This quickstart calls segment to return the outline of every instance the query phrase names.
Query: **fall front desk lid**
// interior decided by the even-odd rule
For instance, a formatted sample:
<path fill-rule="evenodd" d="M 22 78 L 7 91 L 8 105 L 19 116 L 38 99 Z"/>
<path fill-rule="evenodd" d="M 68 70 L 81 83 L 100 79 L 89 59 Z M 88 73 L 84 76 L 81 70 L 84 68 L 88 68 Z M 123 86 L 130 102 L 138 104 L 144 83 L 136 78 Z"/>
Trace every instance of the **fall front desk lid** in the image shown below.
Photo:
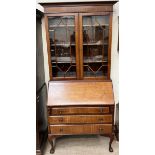
<path fill-rule="evenodd" d="M 48 106 L 58 106 L 77 105 L 113 105 L 114 103 L 114 99 L 112 86 L 112 82 L 110 81 L 103 82 L 103 81 L 79 81 L 51 81 L 50 83 L 49 81 L 48 100 Z"/>

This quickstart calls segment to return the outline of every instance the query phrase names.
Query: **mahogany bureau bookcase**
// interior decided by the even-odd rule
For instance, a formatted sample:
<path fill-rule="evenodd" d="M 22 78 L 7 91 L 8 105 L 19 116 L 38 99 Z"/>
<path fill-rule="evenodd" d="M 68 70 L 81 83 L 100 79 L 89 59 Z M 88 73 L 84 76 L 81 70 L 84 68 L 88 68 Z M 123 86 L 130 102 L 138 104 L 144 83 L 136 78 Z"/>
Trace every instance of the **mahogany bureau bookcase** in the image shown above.
<path fill-rule="evenodd" d="M 44 8 L 44 14 L 48 55 L 49 72 L 50 78 L 49 86 L 48 103 L 47 107 L 48 109 L 48 136 L 52 146 L 51 153 L 54 153 L 53 140 L 57 137 L 63 135 L 95 134 L 108 135 L 110 138 L 109 151 L 113 152 L 111 145 L 113 138 L 113 127 L 114 105 L 112 83 L 110 79 L 111 57 L 112 24 L 113 5 L 118 1 L 101 1 L 99 2 L 86 2 L 44 3 L 40 3 Z"/>

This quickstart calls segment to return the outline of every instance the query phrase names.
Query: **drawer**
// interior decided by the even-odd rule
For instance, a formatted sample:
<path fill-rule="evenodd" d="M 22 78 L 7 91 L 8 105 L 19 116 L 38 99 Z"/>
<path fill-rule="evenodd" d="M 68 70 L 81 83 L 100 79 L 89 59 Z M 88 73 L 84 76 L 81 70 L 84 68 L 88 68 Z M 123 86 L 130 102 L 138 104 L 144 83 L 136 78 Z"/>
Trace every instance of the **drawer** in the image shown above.
<path fill-rule="evenodd" d="M 109 107 L 64 107 L 62 108 L 51 108 L 49 112 L 49 115 L 61 115 L 76 114 L 104 114 L 109 113 Z"/>
<path fill-rule="evenodd" d="M 68 135 L 77 134 L 75 135 L 82 134 L 111 134 L 112 130 L 112 124 L 88 124 L 86 125 L 51 125 L 49 126 L 51 133 L 51 134 L 56 135 Z"/>
<path fill-rule="evenodd" d="M 65 116 L 65 115 L 63 116 L 49 116 L 48 119 L 48 123 L 51 124 L 68 124 L 83 123 L 112 123 L 112 115 L 69 115 Z"/>

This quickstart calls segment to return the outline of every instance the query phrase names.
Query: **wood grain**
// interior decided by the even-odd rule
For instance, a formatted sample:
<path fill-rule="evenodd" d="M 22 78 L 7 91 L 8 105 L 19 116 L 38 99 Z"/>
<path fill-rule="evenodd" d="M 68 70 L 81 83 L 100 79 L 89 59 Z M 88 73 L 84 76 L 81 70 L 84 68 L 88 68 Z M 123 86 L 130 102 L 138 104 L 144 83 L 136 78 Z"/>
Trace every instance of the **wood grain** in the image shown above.
<path fill-rule="evenodd" d="M 79 68 L 80 66 L 80 79 L 83 79 L 83 21 L 81 13 L 79 15 L 79 49 L 80 63 Z"/>
<path fill-rule="evenodd" d="M 49 83 L 48 102 L 48 106 L 54 106 L 73 105 L 105 105 L 107 104 L 112 105 L 114 104 L 114 100 L 112 88 L 112 83 L 110 82 L 81 82 L 77 81 L 71 82 L 66 82 L 60 81 L 62 82 L 55 82 L 53 81 Z"/>
<path fill-rule="evenodd" d="M 51 124 L 72 124 L 85 123 L 83 124 L 92 123 L 112 123 L 112 115 L 71 115 L 69 116 L 52 116 L 48 117 L 48 123 Z"/>
<path fill-rule="evenodd" d="M 74 115 L 79 114 L 86 114 L 84 115 L 89 114 L 108 114 L 109 112 L 109 107 L 90 107 L 86 106 L 88 107 L 65 107 L 53 108 L 49 108 L 49 112 L 50 114 L 48 115 L 71 115 L 76 114 Z"/>
<path fill-rule="evenodd" d="M 84 134 L 110 134 L 112 131 L 112 125 L 110 124 L 94 124 L 96 125 L 88 124 L 90 125 L 86 124 L 88 125 L 84 124 L 86 125 L 52 125 L 50 126 L 51 132 L 52 134 L 57 135 L 57 134 L 60 135 L 68 135 L 77 134 L 75 135 Z"/>
<path fill-rule="evenodd" d="M 44 12 L 47 13 L 68 13 L 68 12 L 73 13 L 86 12 L 84 13 L 88 12 L 92 12 L 92 10 L 95 12 L 103 12 L 101 11 L 108 12 L 112 12 L 113 8 L 112 5 L 102 6 L 94 6 L 96 7 L 92 6 L 86 6 L 80 5 L 82 6 L 77 7 L 79 6 L 66 6 L 68 7 L 64 6 L 59 6 L 55 7 L 55 6 L 48 7 L 44 6 Z"/>
<path fill-rule="evenodd" d="M 79 64 L 80 60 L 78 59 L 80 59 L 79 52 L 79 34 L 78 36 L 79 32 L 79 25 L 78 27 L 79 21 L 78 14 L 79 13 L 75 14 L 75 35 L 76 49 L 76 69 L 77 79 L 80 79 L 80 69 L 79 65 L 81 64 Z"/>

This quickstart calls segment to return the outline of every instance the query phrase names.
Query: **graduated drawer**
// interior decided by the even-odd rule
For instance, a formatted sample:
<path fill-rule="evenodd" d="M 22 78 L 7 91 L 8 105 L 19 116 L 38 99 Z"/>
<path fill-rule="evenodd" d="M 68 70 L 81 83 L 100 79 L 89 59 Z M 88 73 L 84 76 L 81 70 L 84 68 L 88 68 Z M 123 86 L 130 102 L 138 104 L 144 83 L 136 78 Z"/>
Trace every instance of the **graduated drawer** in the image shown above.
<path fill-rule="evenodd" d="M 89 124 L 85 125 L 51 125 L 49 126 L 51 134 L 58 135 L 65 135 L 80 134 L 110 134 L 112 131 L 112 124 Z"/>
<path fill-rule="evenodd" d="M 68 124 L 83 123 L 112 123 L 112 115 L 69 115 L 65 116 L 65 115 L 63 116 L 49 116 L 48 119 L 48 123 L 51 124 Z"/>
<path fill-rule="evenodd" d="M 109 113 L 109 107 L 64 107 L 62 108 L 51 108 L 50 111 L 50 115 L 60 115 L 75 114 L 104 114 Z"/>

